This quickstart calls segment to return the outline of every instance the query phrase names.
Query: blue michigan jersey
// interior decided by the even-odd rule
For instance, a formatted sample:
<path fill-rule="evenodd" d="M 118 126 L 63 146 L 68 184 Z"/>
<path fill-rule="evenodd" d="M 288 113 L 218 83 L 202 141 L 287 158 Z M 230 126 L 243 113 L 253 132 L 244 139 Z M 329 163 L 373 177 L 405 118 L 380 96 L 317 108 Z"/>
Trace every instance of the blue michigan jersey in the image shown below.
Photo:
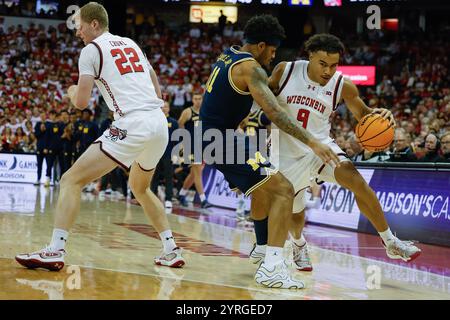
<path fill-rule="evenodd" d="M 252 105 L 253 99 L 249 92 L 242 91 L 235 86 L 231 78 L 231 68 L 235 65 L 244 61 L 250 60 L 254 60 L 250 53 L 239 51 L 237 46 L 233 46 L 221 54 L 213 66 L 213 70 L 207 83 L 202 105 L 200 112 L 200 117 L 204 128 L 215 128 L 220 130 L 231 129 L 236 129 L 241 121 L 249 114 Z"/>
<path fill-rule="evenodd" d="M 202 105 L 200 111 L 200 118 L 203 130 L 213 129 L 217 129 L 224 133 L 226 129 L 231 129 L 236 130 L 241 122 L 249 115 L 253 102 L 251 94 L 240 89 L 234 84 L 230 74 L 233 66 L 245 61 L 254 60 L 251 54 L 247 52 L 239 51 L 239 47 L 233 46 L 221 54 L 214 65 L 212 72 L 207 83 Z M 223 174 L 232 189 L 238 189 L 242 192 L 248 195 L 268 180 L 273 172 L 270 164 L 266 158 L 258 151 L 256 146 L 250 145 L 248 136 L 243 136 L 233 137 L 233 141 L 226 141 L 223 149 L 222 162 L 216 161 L 211 164 Z M 225 161 L 230 158 L 234 158 L 234 162 Z M 245 150 L 245 154 L 240 154 L 241 150 Z M 244 158 L 244 162 L 237 160 Z M 208 144 L 205 141 L 203 148 Z"/>

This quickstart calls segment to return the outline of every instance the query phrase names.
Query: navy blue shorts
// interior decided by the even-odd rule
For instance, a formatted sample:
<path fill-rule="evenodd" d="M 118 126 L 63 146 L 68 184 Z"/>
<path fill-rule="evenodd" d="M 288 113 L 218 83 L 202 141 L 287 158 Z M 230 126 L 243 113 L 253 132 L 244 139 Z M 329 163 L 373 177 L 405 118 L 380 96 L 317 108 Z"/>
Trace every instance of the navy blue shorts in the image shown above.
<path fill-rule="evenodd" d="M 258 151 L 257 146 L 250 145 L 249 140 L 247 136 L 239 136 L 234 139 L 235 143 L 235 147 L 224 147 L 222 157 L 223 161 L 219 163 L 210 163 L 213 167 L 221 172 L 229 184 L 230 189 L 235 191 L 239 190 L 247 196 L 253 191 L 270 179 L 271 175 L 276 172 L 270 162 L 267 156 Z M 229 157 L 228 162 L 232 164 L 227 164 L 227 156 Z"/>

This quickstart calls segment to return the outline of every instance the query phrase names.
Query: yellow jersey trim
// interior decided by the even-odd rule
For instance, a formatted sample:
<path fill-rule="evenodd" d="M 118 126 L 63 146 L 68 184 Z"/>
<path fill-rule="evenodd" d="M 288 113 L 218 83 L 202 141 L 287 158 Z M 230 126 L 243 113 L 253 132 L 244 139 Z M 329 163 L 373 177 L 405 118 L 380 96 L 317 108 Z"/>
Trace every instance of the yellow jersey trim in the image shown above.
<path fill-rule="evenodd" d="M 240 63 L 246 61 L 254 60 L 254 58 L 250 57 L 249 58 L 245 58 L 237 61 L 235 62 L 229 67 L 228 72 L 228 80 L 232 88 L 238 93 L 242 95 L 250 95 L 250 92 L 244 91 L 238 88 L 234 83 L 231 75 L 232 69 L 235 65 Z"/>
<path fill-rule="evenodd" d="M 249 196 L 253 191 L 268 181 L 272 176 L 278 172 L 278 170 L 273 170 L 269 168 L 264 168 L 267 176 L 262 180 L 250 188 L 245 194 L 245 196 Z"/>
<path fill-rule="evenodd" d="M 230 49 L 233 53 L 238 54 L 247 54 L 252 56 L 253 55 L 249 52 L 241 51 L 234 48 L 234 46 L 231 46 Z"/>

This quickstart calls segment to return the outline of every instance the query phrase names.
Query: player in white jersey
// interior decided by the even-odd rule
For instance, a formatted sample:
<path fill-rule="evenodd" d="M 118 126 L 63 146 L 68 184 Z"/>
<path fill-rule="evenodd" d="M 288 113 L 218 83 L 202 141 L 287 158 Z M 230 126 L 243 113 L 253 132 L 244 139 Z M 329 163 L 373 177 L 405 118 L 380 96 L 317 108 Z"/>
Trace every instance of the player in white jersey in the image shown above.
<path fill-rule="evenodd" d="M 141 50 L 131 39 L 119 37 L 108 32 L 108 16 L 104 6 L 91 1 L 76 12 L 77 34 L 83 41 L 85 46 L 81 52 L 79 62 L 79 76 L 78 85 L 71 86 L 68 91 L 68 95 L 73 105 L 79 109 L 85 109 L 88 105 L 94 84 L 99 88 L 108 106 L 114 113 L 115 120 L 109 129 L 89 147 L 63 176 L 60 183 L 60 193 L 56 208 L 55 222 L 51 244 L 40 251 L 16 256 L 18 262 L 27 268 L 45 268 L 56 272 L 64 267 L 65 246 L 69 232 L 79 211 L 82 186 L 108 173 L 119 165 L 130 170 L 129 179 L 130 188 L 160 235 L 164 248 L 162 254 L 154 259 L 155 264 L 181 268 L 185 263 L 180 250 L 175 243 L 162 203 L 149 189 L 154 169 L 164 152 L 168 142 L 167 121 L 161 109 L 163 103 L 157 77 Z"/>
<path fill-rule="evenodd" d="M 276 94 L 280 103 L 290 115 L 296 118 L 306 130 L 321 142 L 328 145 L 341 159 L 341 165 L 337 168 L 320 160 L 308 146 L 279 130 L 279 139 L 272 139 L 271 162 L 279 167 L 280 171 L 294 185 L 295 195 L 290 232 L 294 250 L 294 261 L 299 270 L 313 270 L 307 252 L 306 240 L 300 235 L 304 224 L 304 191 L 309 187 L 311 178 L 338 184 L 353 192 L 359 209 L 369 220 L 378 232 L 390 258 L 410 261 L 418 257 L 421 251 L 409 241 L 401 241 L 392 234 L 376 195 L 343 152 L 330 136 L 330 117 L 342 99 L 350 111 L 358 121 L 367 114 L 374 112 L 379 113 L 395 127 L 395 121 L 391 112 L 386 109 L 369 109 L 359 95 L 357 88 L 350 79 L 345 78 L 336 69 L 345 48 L 338 38 L 329 34 L 319 34 L 310 38 L 305 44 L 305 48 L 309 55 L 309 61 L 282 62 L 276 66 L 269 80 L 269 86 Z M 261 259 L 260 253 L 264 250 L 256 247 L 251 254 L 254 262 Z M 278 128 L 273 124 L 272 131 Z"/>

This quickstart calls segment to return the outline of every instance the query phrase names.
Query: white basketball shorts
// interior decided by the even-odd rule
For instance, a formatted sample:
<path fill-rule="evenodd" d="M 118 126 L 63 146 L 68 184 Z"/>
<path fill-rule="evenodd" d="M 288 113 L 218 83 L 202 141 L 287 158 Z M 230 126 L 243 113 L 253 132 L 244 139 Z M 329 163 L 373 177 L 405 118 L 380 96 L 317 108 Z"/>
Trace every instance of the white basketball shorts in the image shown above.
<path fill-rule="evenodd" d="M 335 167 L 329 164 L 324 164 L 322 160 L 315 154 L 312 152 L 300 158 L 287 158 L 280 155 L 279 164 L 279 170 L 292 184 L 295 191 L 295 195 L 293 207 L 293 213 L 300 213 L 305 207 L 304 194 L 306 190 L 310 185 L 311 179 L 315 179 L 319 183 L 323 181 L 333 183 L 337 183 L 334 173 Z M 327 144 L 338 156 L 341 162 L 350 160 L 337 144 L 334 141 Z"/>
<path fill-rule="evenodd" d="M 109 157 L 126 169 L 129 169 L 135 160 L 143 170 L 148 171 L 154 169 L 162 156 L 168 143 L 168 128 L 167 119 L 160 108 L 149 111 L 138 111 L 127 114 L 123 117 L 113 121 L 111 127 L 104 132 L 94 143 L 99 143 L 102 151 Z"/>

